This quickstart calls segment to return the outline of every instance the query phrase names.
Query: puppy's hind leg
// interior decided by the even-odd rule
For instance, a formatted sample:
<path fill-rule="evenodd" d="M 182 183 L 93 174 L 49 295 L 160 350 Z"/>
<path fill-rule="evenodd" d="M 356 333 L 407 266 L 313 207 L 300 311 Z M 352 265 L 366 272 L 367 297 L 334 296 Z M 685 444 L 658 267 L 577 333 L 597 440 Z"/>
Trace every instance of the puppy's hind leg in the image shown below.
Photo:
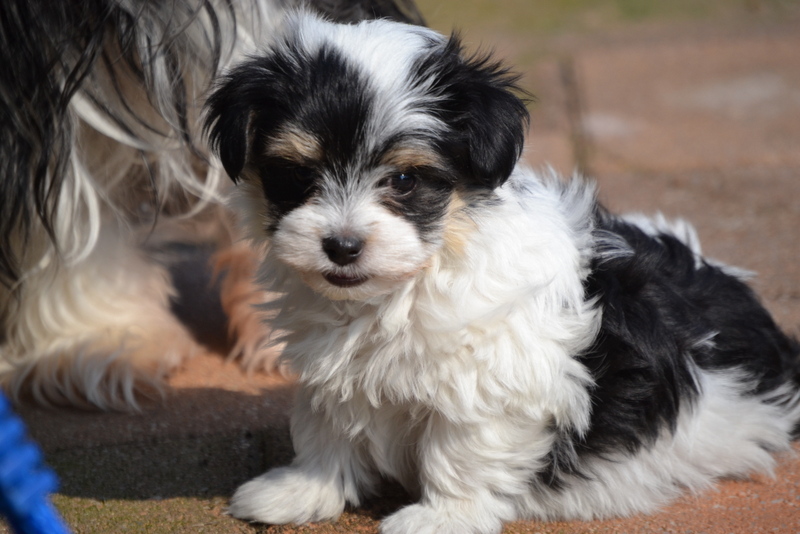
<path fill-rule="evenodd" d="M 0 385 L 14 397 L 31 397 L 40 404 L 65 404 L 108 409 L 136 409 L 141 397 L 159 395 L 165 374 L 198 349 L 194 339 L 170 311 L 170 298 L 174 292 L 167 268 L 147 259 L 143 253 L 123 235 L 106 227 L 101 233 L 99 242 L 87 258 L 70 263 L 51 261 L 30 270 L 14 294 L 5 294 L 5 338 L 0 348 Z"/>

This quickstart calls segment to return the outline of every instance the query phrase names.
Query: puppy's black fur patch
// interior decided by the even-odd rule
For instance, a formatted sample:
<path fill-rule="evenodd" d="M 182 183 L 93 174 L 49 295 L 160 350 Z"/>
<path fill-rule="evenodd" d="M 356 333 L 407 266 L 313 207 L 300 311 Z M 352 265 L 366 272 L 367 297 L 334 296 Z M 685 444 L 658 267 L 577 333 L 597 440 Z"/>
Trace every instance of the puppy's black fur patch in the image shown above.
<path fill-rule="evenodd" d="M 667 233 L 651 236 L 637 227 L 602 211 L 598 215 L 598 232 L 619 237 L 630 247 L 631 253 L 610 258 L 596 257 L 592 263 L 592 272 L 586 283 L 587 298 L 596 299 L 603 312 L 602 328 L 592 350 L 578 357 L 593 376 L 591 427 L 585 435 L 561 431 L 548 459 L 548 467 L 536 478 L 556 488 L 565 485 L 563 475 L 592 476 L 579 470 L 581 455 L 606 455 L 623 451 L 630 454 L 653 444 L 661 434 L 675 431 L 680 411 L 691 410 L 700 388 L 692 372 L 693 367 L 708 370 L 739 370 L 750 380 L 751 394 L 760 395 L 775 391 L 783 384 L 793 384 L 795 391 L 800 387 L 800 343 L 782 332 L 751 289 L 743 282 L 697 256 L 685 243 Z M 787 398 L 776 398 L 774 402 L 787 402 Z"/>
<path fill-rule="evenodd" d="M 492 189 L 502 185 L 511 173 L 521 154 L 529 118 L 524 102 L 513 93 L 527 94 L 517 86 L 518 77 L 488 56 L 465 56 L 459 35 L 453 35 L 445 45 L 433 48 L 429 54 L 421 56 L 414 70 L 419 84 L 434 80 L 431 92 L 443 96 L 431 106 L 430 112 L 444 120 L 451 128 L 449 135 L 436 139 L 439 151 L 449 158 L 462 174 L 476 183 Z"/>

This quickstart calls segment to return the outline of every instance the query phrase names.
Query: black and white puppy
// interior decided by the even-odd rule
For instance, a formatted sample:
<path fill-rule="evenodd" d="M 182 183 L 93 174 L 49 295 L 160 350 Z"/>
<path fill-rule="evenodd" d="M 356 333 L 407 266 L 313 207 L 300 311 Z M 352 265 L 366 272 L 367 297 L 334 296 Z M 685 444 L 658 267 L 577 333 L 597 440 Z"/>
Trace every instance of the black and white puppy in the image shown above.
<path fill-rule="evenodd" d="M 385 519 L 381 531 L 388 534 L 501 532 L 503 522 L 521 518 L 595 518 L 651 511 L 687 489 L 702 490 L 718 478 L 772 469 L 774 452 L 787 449 L 800 417 L 798 343 L 782 333 L 734 269 L 703 259 L 692 227 L 680 222 L 615 217 L 598 205 L 591 182 L 538 174 L 518 165 L 527 118 L 525 104 L 514 95 L 514 78 L 486 58 L 465 57 L 460 43 L 423 28 L 382 21 L 339 26 L 299 12 L 264 52 L 229 71 L 209 100 L 207 123 L 211 142 L 229 175 L 239 183 L 238 206 L 250 235 L 265 248 L 259 276 L 268 289 L 282 294 L 276 326 L 284 333 L 284 358 L 298 374 L 301 386 L 292 420 L 295 461 L 244 484 L 234 495 L 230 509 L 234 516 L 269 523 L 307 522 L 337 518 L 347 502 L 356 506 L 384 477 L 398 480 L 420 500 Z"/>

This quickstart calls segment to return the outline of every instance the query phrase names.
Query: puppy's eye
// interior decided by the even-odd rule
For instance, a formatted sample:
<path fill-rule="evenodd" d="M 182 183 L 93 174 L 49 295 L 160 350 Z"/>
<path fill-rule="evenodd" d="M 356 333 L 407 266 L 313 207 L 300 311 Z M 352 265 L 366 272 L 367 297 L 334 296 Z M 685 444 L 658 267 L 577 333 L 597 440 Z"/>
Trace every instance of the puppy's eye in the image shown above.
<path fill-rule="evenodd" d="M 417 180 L 414 174 L 407 172 L 402 172 L 391 176 L 388 180 L 389 187 L 395 192 L 400 195 L 405 195 L 411 192 L 415 188 Z"/>
<path fill-rule="evenodd" d="M 313 169 L 303 166 L 294 166 L 287 169 L 290 177 L 300 186 L 306 188 L 310 186 L 314 180 L 315 177 Z"/>
<path fill-rule="evenodd" d="M 274 204 L 287 211 L 299 206 L 307 200 L 315 191 L 318 172 L 314 167 L 280 160 L 266 160 L 260 169 L 260 176 L 265 196 Z"/>

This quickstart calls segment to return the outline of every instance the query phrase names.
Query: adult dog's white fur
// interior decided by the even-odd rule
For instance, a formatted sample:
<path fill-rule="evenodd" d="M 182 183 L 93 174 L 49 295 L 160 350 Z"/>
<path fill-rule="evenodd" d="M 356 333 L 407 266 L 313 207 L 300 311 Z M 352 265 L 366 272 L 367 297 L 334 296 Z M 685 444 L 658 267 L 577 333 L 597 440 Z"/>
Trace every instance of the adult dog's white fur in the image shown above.
<path fill-rule="evenodd" d="M 774 452 L 787 449 L 798 418 L 797 345 L 777 330 L 740 280 L 703 259 L 691 226 L 654 219 L 613 217 L 597 205 L 594 186 L 586 181 L 538 174 L 516 163 L 525 115 L 506 72 L 484 59 L 464 57 L 457 43 L 425 29 L 381 21 L 339 26 L 301 12 L 260 55 L 229 72 L 211 97 L 208 123 L 213 143 L 231 177 L 240 181 L 237 205 L 249 233 L 265 250 L 259 273 L 265 288 L 280 294 L 276 324 L 283 333 L 284 359 L 299 376 L 301 387 L 291 421 L 296 459 L 239 487 L 229 509 L 237 517 L 273 524 L 330 520 L 375 491 L 383 477 L 397 480 L 420 500 L 383 520 L 384 534 L 500 533 L 503 522 L 519 518 L 586 519 L 651 511 L 686 489 L 705 489 L 717 478 L 771 470 Z M 741 303 L 766 327 L 734 345 L 725 338 L 745 322 L 715 305 Z M 705 276 L 725 289 L 705 295 L 695 279 Z M 672 315 L 693 298 L 698 316 Z M 648 289 L 634 295 L 639 280 Z"/>

